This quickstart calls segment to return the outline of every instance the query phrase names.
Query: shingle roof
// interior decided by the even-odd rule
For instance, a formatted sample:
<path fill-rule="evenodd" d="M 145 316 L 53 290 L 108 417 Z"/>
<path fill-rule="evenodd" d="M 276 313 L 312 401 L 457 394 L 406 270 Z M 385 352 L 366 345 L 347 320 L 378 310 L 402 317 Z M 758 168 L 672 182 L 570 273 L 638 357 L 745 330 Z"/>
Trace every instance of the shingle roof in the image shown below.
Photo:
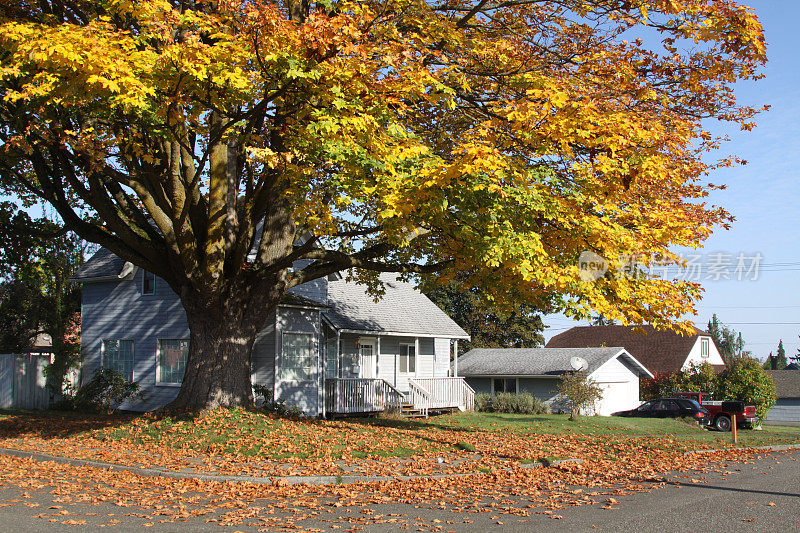
<path fill-rule="evenodd" d="M 69 280 L 77 282 L 102 281 L 117 279 L 123 268 L 126 262 L 105 248 L 101 248 L 89 259 L 83 265 Z"/>
<path fill-rule="evenodd" d="M 468 338 L 468 334 L 445 313 L 410 283 L 398 281 L 392 275 L 382 275 L 386 293 L 376 302 L 373 297 L 366 292 L 364 286 L 342 280 L 328 282 L 328 303 L 331 308 L 323 313 L 335 329 L 371 332 L 402 333 L 437 336 L 453 338 Z"/>
<path fill-rule="evenodd" d="M 292 306 L 309 307 L 324 309 L 328 306 L 321 303 L 303 296 L 290 292 L 286 292 L 281 299 L 280 305 Z"/>
<path fill-rule="evenodd" d="M 466 339 L 470 336 L 446 314 L 411 284 L 398 281 L 391 275 L 382 275 L 387 293 L 377 302 L 366 292 L 364 286 L 342 280 L 328 282 L 328 303 L 331 308 L 324 312 L 326 317 L 335 328 L 360 331 L 404 333 Z M 124 261 L 106 249 L 101 247 L 72 277 L 71 281 L 82 282 L 116 280 L 125 265 Z M 285 305 L 325 306 L 298 295 L 287 293 L 281 303 Z"/>
<path fill-rule="evenodd" d="M 582 326 L 573 328 L 553 337 L 545 346 L 549 348 L 575 348 L 613 346 L 622 346 L 633 356 L 653 373 L 670 373 L 680 370 L 696 341 L 699 336 L 708 336 L 708 334 L 696 329 L 694 335 L 682 336 L 671 330 L 657 330 L 651 326 Z"/>
<path fill-rule="evenodd" d="M 776 386 L 777 398 L 800 398 L 800 370 L 768 370 L 767 372 L 774 380 Z"/>
<path fill-rule="evenodd" d="M 458 358 L 458 374 L 464 376 L 529 376 L 558 375 L 574 370 L 571 364 L 571 358 L 576 356 L 585 359 L 588 364 L 587 372 L 591 374 L 606 362 L 622 352 L 627 356 L 623 347 L 606 347 L 602 348 L 495 348 L 473 349 Z M 642 370 L 642 376 L 647 374 Z"/>

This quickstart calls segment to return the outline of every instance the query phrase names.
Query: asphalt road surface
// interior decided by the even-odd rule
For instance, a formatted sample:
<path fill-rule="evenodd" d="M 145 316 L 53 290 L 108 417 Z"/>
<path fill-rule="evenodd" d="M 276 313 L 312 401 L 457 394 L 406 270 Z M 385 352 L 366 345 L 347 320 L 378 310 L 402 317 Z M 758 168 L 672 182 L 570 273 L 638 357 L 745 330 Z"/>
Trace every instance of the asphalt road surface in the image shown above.
<path fill-rule="evenodd" d="M 604 497 L 598 497 L 601 503 L 555 510 L 552 515 L 540 514 L 524 517 L 496 513 L 454 513 L 449 510 L 434 510 L 399 504 L 371 506 L 375 513 L 402 515 L 408 530 L 473 532 L 516 531 L 556 532 L 591 531 L 656 532 L 742 531 L 751 532 L 800 532 L 800 449 L 754 457 L 750 463 L 731 463 L 720 465 L 724 472 L 704 475 L 682 474 L 670 477 L 667 486 L 650 492 L 614 496 L 619 504 L 607 505 Z M 198 532 L 265 531 L 256 527 L 243 526 L 223 527 L 200 519 L 168 524 L 148 522 L 152 527 L 142 528 L 146 509 L 127 508 L 123 510 L 111 504 L 91 505 L 57 503 L 49 493 L 33 492 L 30 498 L 19 498 L 22 494 L 18 489 L 5 487 L 0 491 L 0 533 L 68 531 L 163 531 Z M 299 530 L 348 531 L 351 527 L 346 523 L 312 519 L 298 523 Z M 359 526 L 360 531 L 398 531 L 399 523 Z M 360 515 L 360 509 L 337 508 L 329 519 Z M 67 527 L 62 523 L 69 520 L 87 520 L 85 525 Z M 528 499 L 503 504 L 525 509 Z M 52 523 L 47 520 L 61 513 Z"/>

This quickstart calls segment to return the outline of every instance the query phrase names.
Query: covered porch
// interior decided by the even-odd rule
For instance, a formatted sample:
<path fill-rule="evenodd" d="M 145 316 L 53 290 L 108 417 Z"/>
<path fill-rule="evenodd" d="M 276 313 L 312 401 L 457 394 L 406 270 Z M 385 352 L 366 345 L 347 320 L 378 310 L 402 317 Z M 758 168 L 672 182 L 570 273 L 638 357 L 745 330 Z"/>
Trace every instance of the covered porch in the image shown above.
<path fill-rule="evenodd" d="M 462 377 L 432 377 L 428 378 L 408 378 L 408 391 L 402 392 L 383 379 L 377 378 L 326 378 L 324 389 L 325 403 L 325 415 L 330 416 L 374 413 L 387 411 L 419 416 L 427 416 L 434 411 L 470 410 L 474 408 L 474 391 Z"/>

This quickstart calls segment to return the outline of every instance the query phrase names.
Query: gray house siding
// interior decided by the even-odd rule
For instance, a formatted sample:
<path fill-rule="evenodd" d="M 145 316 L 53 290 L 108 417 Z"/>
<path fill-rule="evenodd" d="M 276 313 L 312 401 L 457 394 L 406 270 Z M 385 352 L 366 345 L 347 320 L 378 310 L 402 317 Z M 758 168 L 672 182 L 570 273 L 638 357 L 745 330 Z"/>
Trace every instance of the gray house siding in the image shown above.
<path fill-rule="evenodd" d="M 518 391 L 521 393 L 528 393 L 544 401 L 552 401 L 557 394 L 559 378 L 520 378 L 518 382 Z"/>
<path fill-rule="evenodd" d="M 319 393 L 319 383 L 321 368 L 320 351 L 321 339 L 319 311 L 291 308 L 279 308 L 276 323 L 277 327 L 276 352 L 277 363 L 275 366 L 277 377 L 275 388 L 275 398 L 286 400 L 287 404 L 298 407 L 308 414 L 316 415 L 321 412 Z M 307 333 L 313 335 L 312 351 L 314 355 L 310 379 L 306 381 L 287 381 L 283 370 L 282 351 L 283 337 L 284 333 Z"/>
<path fill-rule="evenodd" d="M 477 377 L 468 377 L 464 379 L 468 385 L 474 390 L 476 394 L 492 394 L 492 385 L 491 378 Z"/>
<path fill-rule="evenodd" d="M 800 398 L 779 398 L 774 406 L 767 412 L 766 421 L 770 423 L 778 424 L 786 422 L 800 422 Z"/>
<path fill-rule="evenodd" d="M 133 339 L 133 380 L 138 382 L 145 395 L 143 402 L 122 404 L 122 409 L 141 410 L 151 410 L 166 404 L 177 395 L 178 387 L 156 384 L 156 354 L 158 339 L 188 339 L 189 331 L 184 310 L 177 296 L 163 280 L 156 278 L 155 290 L 153 295 L 143 295 L 141 290 L 143 271 L 138 269 L 132 280 L 117 282 L 87 283 L 82 288 L 81 351 L 83 360 L 82 381 L 87 382 L 101 365 L 103 339 Z"/>
<path fill-rule="evenodd" d="M 557 394 L 559 379 L 556 377 L 551 378 L 547 377 L 543 378 L 517 377 L 517 392 L 530 394 L 544 401 L 552 401 Z M 492 377 L 468 377 L 464 379 L 473 389 L 478 394 L 493 394 Z"/>
<path fill-rule="evenodd" d="M 267 320 L 264 327 L 256 338 L 253 348 L 251 366 L 251 380 L 254 385 L 264 386 L 272 390 L 274 395 L 275 385 L 276 336 L 276 315 L 274 312 Z"/>

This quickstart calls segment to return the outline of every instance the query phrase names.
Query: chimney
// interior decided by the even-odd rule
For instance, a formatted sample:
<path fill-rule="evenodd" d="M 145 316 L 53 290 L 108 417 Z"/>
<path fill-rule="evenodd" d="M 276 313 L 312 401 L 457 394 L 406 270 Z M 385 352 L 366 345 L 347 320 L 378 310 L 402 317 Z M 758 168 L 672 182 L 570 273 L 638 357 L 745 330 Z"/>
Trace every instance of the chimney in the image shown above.
<path fill-rule="evenodd" d="M 771 352 L 769 357 L 770 361 L 770 366 L 772 370 L 777 370 L 777 356 L 773 356 Z"/>

